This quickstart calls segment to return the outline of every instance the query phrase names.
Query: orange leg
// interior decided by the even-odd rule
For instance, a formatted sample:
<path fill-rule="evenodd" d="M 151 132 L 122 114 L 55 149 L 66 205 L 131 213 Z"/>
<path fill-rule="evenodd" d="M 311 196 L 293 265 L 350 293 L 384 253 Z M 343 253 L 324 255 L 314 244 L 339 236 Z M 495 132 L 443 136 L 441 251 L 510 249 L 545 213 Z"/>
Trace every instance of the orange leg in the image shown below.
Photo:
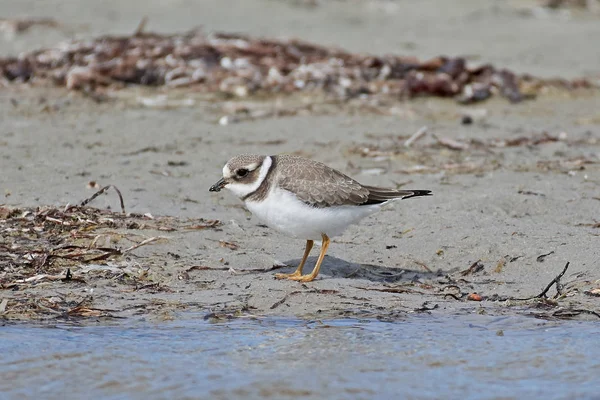
<path fill-rule="evenodd" d="M 313 240 L 307 240 L 305 251 L 302 259 L 300 264 L 294 273 L 288 274 L 281 273 L 275 274 L 275 278 L 280 279 L 292 279 L 301 277 L 303 268 L 313 246 L 314 242 Z"/>
<path fill-rule="evenodd" d="M 291 277 L 289 279 L 295 280 L 301 282 L 308 282 L 312 281 L 316 278 L 319 273 L 321 265 L 327 250 L 330 243 L 330 240 L 326 234 L 322 234 L 322 244 L 321 251 L 315 266 L 311 274 Z"/>

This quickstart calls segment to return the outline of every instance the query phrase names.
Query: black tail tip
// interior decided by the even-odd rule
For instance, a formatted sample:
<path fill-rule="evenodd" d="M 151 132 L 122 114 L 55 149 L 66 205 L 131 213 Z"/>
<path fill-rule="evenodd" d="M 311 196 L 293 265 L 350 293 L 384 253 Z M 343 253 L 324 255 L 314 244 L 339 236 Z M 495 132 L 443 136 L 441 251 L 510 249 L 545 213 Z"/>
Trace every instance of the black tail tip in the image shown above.
<path fill-rule="evenodd" d="M 406 199 L 416 197 L 425 196 L 429 196 L 433 195 L 431 191 L 429 190 L 414 190 L 413 189 L 412 194 L 401 198 L 404 199 Z"/>

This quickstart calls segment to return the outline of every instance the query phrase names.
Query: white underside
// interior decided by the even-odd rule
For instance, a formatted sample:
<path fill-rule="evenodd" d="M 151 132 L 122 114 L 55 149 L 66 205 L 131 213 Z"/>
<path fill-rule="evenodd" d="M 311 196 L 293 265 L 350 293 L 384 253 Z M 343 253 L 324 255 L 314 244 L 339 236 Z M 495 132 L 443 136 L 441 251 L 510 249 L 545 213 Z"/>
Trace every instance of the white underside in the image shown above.
<path fill-rule="evenodd" d="M 365 217 L 374 213 L 380 209 L 382 205 L 350 206 L 339 206 L 324 208 L 314 208 L 298 200 L 296 196 L 285 190 L 274 188 L 263 201 L 259 202 L 246 201 L 247 208 L 259 219 L 268 226 L 286 235 L 307 240 L 314 240 L 321 241 L 323 232 L 329 237 L 339 236 L 350 225 L 356 223 Z"/>

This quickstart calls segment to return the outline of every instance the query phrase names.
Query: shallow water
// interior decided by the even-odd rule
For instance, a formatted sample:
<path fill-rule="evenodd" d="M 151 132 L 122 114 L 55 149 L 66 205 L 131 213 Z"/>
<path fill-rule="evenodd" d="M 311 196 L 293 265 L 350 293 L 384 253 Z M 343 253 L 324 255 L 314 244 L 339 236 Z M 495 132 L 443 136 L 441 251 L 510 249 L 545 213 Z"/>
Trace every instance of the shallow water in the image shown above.
<path fill-rule="evenodd" d="M 210 323 L 198 315 L 185 315 L 176 321 L 156 323 L 130 322 L 109 326 L 81 326 L 65 325 L 41 326 L 7 325 L 0 327 L 0 398 L 29 399 L 84 398 L 139 399 L 169 398 L 228 399 L 273 398 L 356 399 L 398 398 L 415 399 L 455 398 L 474 399 L 548 398 L 600 398 L 600 323 L 580 322 L 558 323 L 527 318 L 474 316 L 450 317 L 413 317 L 395 323 L 357 320 L 312 321 L 275 319 L 238 319 L 222 323 Z"/>

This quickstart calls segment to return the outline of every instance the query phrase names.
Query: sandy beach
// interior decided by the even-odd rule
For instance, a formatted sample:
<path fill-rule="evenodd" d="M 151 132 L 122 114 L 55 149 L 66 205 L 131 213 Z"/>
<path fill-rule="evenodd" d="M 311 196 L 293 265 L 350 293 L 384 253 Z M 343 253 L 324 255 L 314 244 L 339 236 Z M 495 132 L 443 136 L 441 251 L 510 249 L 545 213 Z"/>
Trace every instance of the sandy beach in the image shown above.
<path fill-rule="evenodd" d="M 216 99 L 194 90 L 134 86 L 113 91 L 106 101 L 53 85 L 7 83 L 0 86 L 0 226 L 5 253 L 14 245 L 32 245 L 33 229 L 23 241 L 18 236 L 19 223 L 29 227 L 61 224 L 60 238 L 75 238 L 82 253 L 93 247 L 120 249 L 97 260 L 83 263 L 72 253 L 20 271 L 13 259 L 3 258 L 0 267 L 0 313 L 5 319 L 146 317 L 171 319 L 183 311 L 203 312 L 210 318 L 229 318 L 244 314 L 270 316 L 403 318 L 412 313 L 453 314 L 530 315 L 551 319 L 600 319 L 600 95 L 596 89 L 548 89 L 533 99 L 514 104 L 499 96 L 469 106 L 449 98 L 424 97 L 390 100 L 372 107 L 318 101 L 306 95 Z M 585 78 L 597 83 L 600 79 L 599 16 L 575 10 L 546 10 L 533 1 L 488 2 L 461 0 L 444 7 L 438 1 L 330 1 L 308 2 L 255 0 L 90 2 L 70 0 L 24 1 L 4 0 L 2 18 L 41 17 L 60 21 L 60 27 L 35 26 L 23 32 L 6 31 L 0 42 L 0 57 L 53 46 L 70 39 L 132 33 L 144 15 L 148 18 L 147 31 L 173 34 L 197 28 L 271 38 L 296 38 L 357 53 L 409 55 L 424 59 L 440 55 L 459 56 L 543 78 Z M 283 237 L 260 224 L 230 192 L 209 193 L 208 188 L 219 178 L 224 162 L 239 153 L 294 153 L 324 162 L 365 184 L 433 190 L 433 197 L 396 202 L 333 240 L 317 281 L 304 284 L 273 279 L 276 272 L 292 272 L 302 256 L 304 241 Z M 42 214 L 47 209 L 65 210 L 65 206 L 77 204 L 105 185 L 114 185 L 121 191 L 129 217 L 119 217 L 119 200 L 112 188 L 88 205 L 114 214 L 85 216 L 101 225 L 87 236 L 70 234 L 59 214 Z M 427 132 L 408 148 L 404 141 L 424 126 Z M 569 267 L 558 283 L 539 296 L 569 262 Z M 257 111 L 257 118 L 240 118 L 235 109 Z M 318 253 L 314 251 L 308 262 L 311 269 Z M 148 244 L 122 251 L 151 238 Z"/>

